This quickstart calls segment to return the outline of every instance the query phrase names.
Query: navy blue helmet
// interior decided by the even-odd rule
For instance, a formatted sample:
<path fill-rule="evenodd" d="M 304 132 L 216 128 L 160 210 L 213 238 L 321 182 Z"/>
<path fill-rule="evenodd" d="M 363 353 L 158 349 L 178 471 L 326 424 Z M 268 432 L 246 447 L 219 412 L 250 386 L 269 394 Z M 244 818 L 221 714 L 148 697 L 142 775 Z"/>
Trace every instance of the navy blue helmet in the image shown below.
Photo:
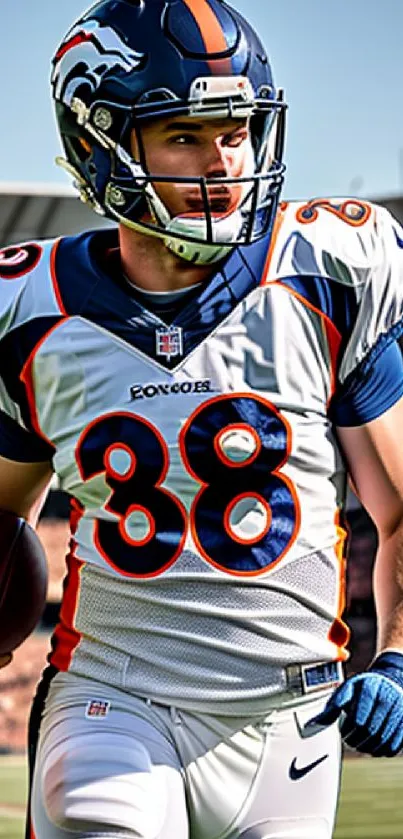
<path fill-rule="evenodd" d="M 89 9 L 69 31 L 53 58 L 52 87 L 57 119 L 67 161 L 58 159 L 73 176 L 82 198 L 102 214 L 143 232 L 161 237 L 169 248 L 183 258 L 198 263 L 206 263 L 220 258 L 237 244 L 249 244 L 264 235 L 272 225 L 284 176 L 283 156 L 285 108 L 281 91 L 275 91 L 268 57 L 256 33 L 239 13 L 222 0 L 102 0 Z M 248 120 L 253 147 L 253 158 L 244 177 L 236 179 L 236 184 L 242 183 L 242 199 L 234 212 L 220 216 L 209 206 L 210 178 L 157 177 L 147 170 L 145 159 L 134 160 L 131 143 L 132 130 L 140 132 L 143 121 L 178 115 L 207 119 L 240 118 Z M 170 181 L 198 186 L 204 202 L 204 211 L 199 218 L 172 217 L 158 195 L 158 183 Z M 234 186 L 235 179 L 214 178 L 214 185 Z"/>

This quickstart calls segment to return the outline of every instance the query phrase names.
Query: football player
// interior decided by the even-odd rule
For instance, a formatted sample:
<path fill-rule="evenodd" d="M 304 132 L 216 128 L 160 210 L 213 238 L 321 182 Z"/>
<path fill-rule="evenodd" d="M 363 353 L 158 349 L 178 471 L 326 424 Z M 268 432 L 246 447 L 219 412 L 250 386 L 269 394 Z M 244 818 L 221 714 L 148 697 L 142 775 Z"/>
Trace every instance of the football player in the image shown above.
<path fill-rule="evenodd" d="M 0 505 L 27 516 L 54 472 L 71 499 L 71 538 L 60 618 L 30 719 L 31 821 L 26 834 L 37 839 L 135 839 L 330 839 L 338 798 L 341 740 L 371 755 L 395 755 L 403 746 L 403 364 L 396 342 L 403 328 L 403 232 L 385 209 L 352 199 L 278 203 L 282 186 L 285 103 L 274 83 L 265 50 L 249 24 L 223 0 L 101 0 L 72 27 L 53 58 L 52 89 L 65 160 L 83 199 L 118 225 L 104 230 L 6 248 L 0 254 L 1 426 Z M 379 530 L 375 582 L 379 627 L 378 653 L 367 672 L 342 681 L 349 632 L 342 620 L 344 600 L 344 501 L 348 475 Z"/>

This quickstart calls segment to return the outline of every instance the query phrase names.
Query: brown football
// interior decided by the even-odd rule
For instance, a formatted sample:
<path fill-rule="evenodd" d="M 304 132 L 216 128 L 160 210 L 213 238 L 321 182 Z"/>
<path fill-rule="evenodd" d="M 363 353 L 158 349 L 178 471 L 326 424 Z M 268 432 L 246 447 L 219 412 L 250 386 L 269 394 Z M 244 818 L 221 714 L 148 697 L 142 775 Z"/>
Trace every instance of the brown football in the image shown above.
<path fill-rule="evenodd" d="M 48 567 L 45 553 L 37 534 L 24 519 L 11 512 L 0 510 L 0 655 L 15 650 L 31 633 L 40 619 L 45 608 L 48 579 Z"/>

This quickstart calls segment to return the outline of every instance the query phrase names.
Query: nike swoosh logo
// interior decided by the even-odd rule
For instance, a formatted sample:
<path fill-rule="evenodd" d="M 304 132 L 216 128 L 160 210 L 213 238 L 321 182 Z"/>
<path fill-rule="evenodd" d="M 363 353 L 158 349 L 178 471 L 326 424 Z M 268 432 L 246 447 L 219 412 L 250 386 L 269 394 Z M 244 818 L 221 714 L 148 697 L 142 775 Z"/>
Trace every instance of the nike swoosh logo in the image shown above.
<path fill-rule="evenodd" d="M 297 768 L 296 763 L 296 757 L 292 762 L 289 771 L 289 775 L 290 779 L 294 781 L 299 780 L 328 758 L 328 753 L 319 758 L 315 761 L 301 768 Z"/>

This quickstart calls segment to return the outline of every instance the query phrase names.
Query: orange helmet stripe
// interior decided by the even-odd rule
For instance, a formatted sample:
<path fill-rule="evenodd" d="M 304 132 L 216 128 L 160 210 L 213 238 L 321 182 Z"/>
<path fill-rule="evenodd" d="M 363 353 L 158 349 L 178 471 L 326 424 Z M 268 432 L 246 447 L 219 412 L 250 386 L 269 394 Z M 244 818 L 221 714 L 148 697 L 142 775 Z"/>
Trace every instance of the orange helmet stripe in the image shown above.
<path fill-rule="evenodd" d="M 206 0 L 183 0 L 195 19 L 201 34 L 207 53 L 220 53 L 225 52 L 228 48 L 224 33 L 222 29 L 219 21 Z"/>

